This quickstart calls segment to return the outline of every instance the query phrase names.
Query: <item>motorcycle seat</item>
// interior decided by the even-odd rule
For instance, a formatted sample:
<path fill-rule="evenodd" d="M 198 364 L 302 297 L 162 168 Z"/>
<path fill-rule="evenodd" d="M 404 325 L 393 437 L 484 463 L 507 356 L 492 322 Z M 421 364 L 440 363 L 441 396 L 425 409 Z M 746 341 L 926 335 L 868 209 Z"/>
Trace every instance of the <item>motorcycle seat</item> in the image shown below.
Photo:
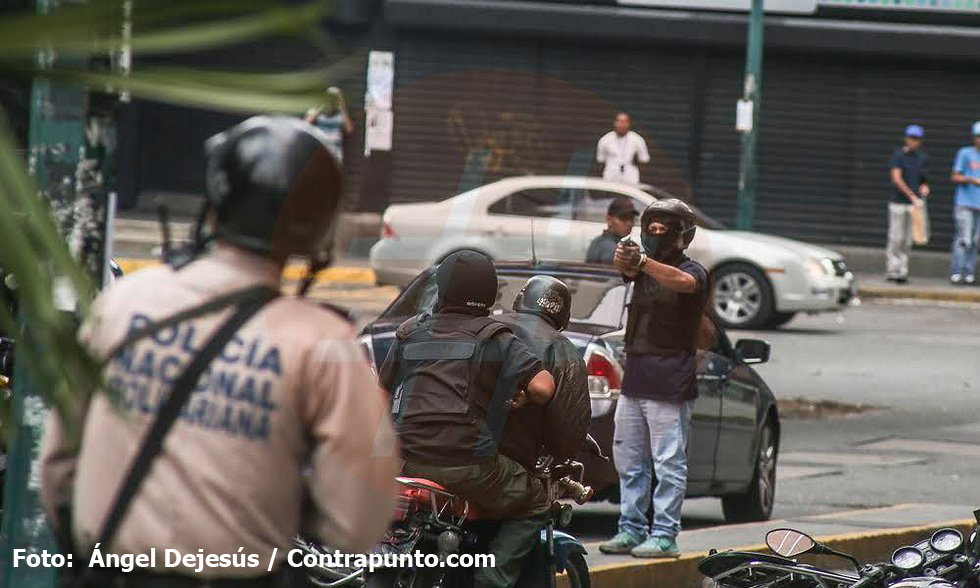
<path fill-rule="evenodd" d="M 408 485 L 412 484 L 420 486 L 424 486 L 441 493 L 450 493 L 445 487 L 433 481 L 424 478 L 406 477 L 396 477 L 396 481 L 404 485 Z"/>
<path fill-rule="evenodd" d="M 404 477 L 396 477 L 396 481 L 401 484 L 400 499 L 405 502 L 405 506 L 412 504 L 431 511 L 434 497 L 437 508 L 441 509 L 450 502 L 447 513 L 457 517 L 462 516 L 465 511 L 467 520 L 475 520 L 479 518 L 479 512 L 465 500 L 457 496 L 438 483 L 424 478 Z"/>

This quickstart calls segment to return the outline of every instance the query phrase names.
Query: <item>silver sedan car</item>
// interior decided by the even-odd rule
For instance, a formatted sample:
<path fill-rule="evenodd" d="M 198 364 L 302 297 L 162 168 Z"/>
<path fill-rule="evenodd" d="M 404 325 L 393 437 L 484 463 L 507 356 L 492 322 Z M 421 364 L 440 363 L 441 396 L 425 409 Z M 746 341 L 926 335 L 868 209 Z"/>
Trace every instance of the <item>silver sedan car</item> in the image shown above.
<path fill-rule="evenodd" d="M 591 240 L 604 230 L 607 206 L 615 197 L 628 196 L 639 212 L 656 199 L 670 196 L 651 186 L 631 186 L 589 177 L 547 176 L 529 176 L 504 179 L 437 202 L 394 204 L 384 212 L 381 239 L 371 248 L 370 263 L 379 283 L 404 286 L 423 269 L 462 249 L 480 250 L 495 260 L 516 261 L 534 259 L 582 262 Z M 757 328 L 783 325 L 800 312 L 812 313 L 841 310 L 852 299 L 855 283 L 840 253 L 810 244 L 760 233 L 728 230 L 699 212 L 699 228 L 687 254 L 713 271 L 712 302 L 717 320 L 727 328 Z M 635 227 L 633 239 L 639 241 L 639 227 Z"/>

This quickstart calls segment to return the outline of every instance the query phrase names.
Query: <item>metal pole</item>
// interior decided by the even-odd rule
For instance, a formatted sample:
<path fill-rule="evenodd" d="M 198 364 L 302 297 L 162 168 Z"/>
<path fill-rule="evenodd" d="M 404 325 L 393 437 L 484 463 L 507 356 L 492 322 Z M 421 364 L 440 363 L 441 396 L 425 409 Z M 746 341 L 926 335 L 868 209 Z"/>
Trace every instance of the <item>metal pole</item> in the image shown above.
<path fill-rule="evenodd" d="M 738 186 L 736 227 L 741 230 L 751 230 L 753 225 L 757 194 L 757 167 L 756 162 L 757 140 L 762 101 L 762 72 L 764 17 L 763 0 L 752 0 L 752 5 L 748 31 L 743 98 L 752 108 L 750 128 L 742 133 L 740 166 Z"/>
<path fill-rule="evenodd" d="M 0 530 L 0 585 L 21 588 L 47 588 L 55 585 L 56 569 L 43 567 L 13 566 L 13 550 L 24 549 L 26 554 L 56 553 L 57 549 L 46 521 L 39 494 L 38 459 L 43 426 L 48 410 L 37 387 L 19 361 L 15 366 L 13 382 L 13 439 L 8 456 L 2 526 Z M 76 172 L 84 137 L 83 115 L 85 108 L 85 92 L 80 89 L 62 87 L 45 80 L 33 80 L 31 89 L 28 152 L 29 165 L 44 198 L 49 201 L 58 226 L 67 236 L 71 231 L 75 198 Z M 43 68 L 59 57 L 52 51 L 40 51 L 36 59 L 39 67 Z M 37 13 L 44 14 L 57 8 L 58 0 L 36 0 Z M 25 345 L 26 341 L 18 341 L 16 345 Z"/>
<path fill-rule="evenodd" d="M 98 284 L 106 265 L 106 222 L 112 215 L 108 208 L 114 205 L 114 183 L 111 162 L 115 141 L 110 117 L 112 101 L 105 99 L 97 100 L 82 88 L 63 86 L 41 79 L 32 82 L 28 148 L 29 166 L 44 199 L 48 200 L 56 223 L 74 253 L 93 274 Z M 50 588 L 56 584 L 56 569 L 11 564 L 14 549 L 25 549 L 25 554 L 58 553 L 39 498 L 38 458 L 43 427 L 48 411 L 41 393 L 22 364 L 17 362 L 13 381 L 13 442 L 8 455 L 2 522 L 0 526 L 0 585 L 21 588 Z M 86 61 L 76 57 L 59 56 L 52 49 L 38 52 L 37 63 L 40 70 L 57 60 L 83 66 Z M 58 9 L 62 0 L 35 0 L 38 13 L 45 14 Z M 28 341 L 20 340 L 17 345 L 27 345 Z M 85 562 L 73 562 L 75 568 Z M 19 319 L 26 324 L 28 320 L 23 316 Z"/>

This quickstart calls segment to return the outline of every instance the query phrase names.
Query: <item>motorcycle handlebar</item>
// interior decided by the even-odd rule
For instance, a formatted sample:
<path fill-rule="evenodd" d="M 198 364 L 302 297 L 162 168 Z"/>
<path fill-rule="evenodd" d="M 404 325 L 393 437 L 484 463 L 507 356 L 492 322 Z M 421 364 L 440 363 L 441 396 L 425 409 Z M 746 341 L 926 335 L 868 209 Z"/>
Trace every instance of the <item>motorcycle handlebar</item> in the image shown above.
<path fill-rule="evenodd" d="M 871 588 L 878 585 L 878 584 L 885 576 L 885 570 L 879 567 L 872 567 L 863 578 L 853 584 L 848 588 Z"/>
<path fill-rule="evenodd" d="M 591 486 L 586 486 L 567 477 L 563 477 L 558 483 L 564 491 L 563 494 L 573 499 L 578 505 L 583 505 L 590 501 L 595 493 Z"/>

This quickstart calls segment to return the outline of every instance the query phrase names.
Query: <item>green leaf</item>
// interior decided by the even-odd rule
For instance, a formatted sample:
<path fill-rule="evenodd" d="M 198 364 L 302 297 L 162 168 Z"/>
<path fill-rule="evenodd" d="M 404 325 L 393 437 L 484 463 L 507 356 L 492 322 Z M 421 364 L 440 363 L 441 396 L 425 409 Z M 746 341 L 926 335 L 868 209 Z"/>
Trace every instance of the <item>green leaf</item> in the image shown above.
<path fill-rule="evenodd" d="M 99 2 L 89 10 L 80 7 L 73 21 L 70 8 L 51 15 L 31 15 L 0 22 L 0 59 L 7 60 L 29 57 L 41 50 L 54 50 L 58 55 L 85 54 L 120 50 L 127 43 L 134 52 L 144 54 L 190 52 L 249 41 L 275 34 L 293 34 L 316 27 L 328 12 L 329 5 L 325 2 L 312 2 L 284 7 L 280 4 L 269 2 L 256 3 L 266 7 L 256 12 L 212 22 L 187 24 L 186 20 L 201 16 L 203 11 L 197 5 L 209 5 L 208 1 L 199 3 L 175 2 L 166 21 L 182 19 L 185 23 L 167 28 L 151 28 L 141 31 L 137 20 L 130 40 L 122 38 L 122 15 L 119 1 L 113 3 Z M 134 15 L 139 14 L 140 7 L 138 2 L 134 9 Z"/>

